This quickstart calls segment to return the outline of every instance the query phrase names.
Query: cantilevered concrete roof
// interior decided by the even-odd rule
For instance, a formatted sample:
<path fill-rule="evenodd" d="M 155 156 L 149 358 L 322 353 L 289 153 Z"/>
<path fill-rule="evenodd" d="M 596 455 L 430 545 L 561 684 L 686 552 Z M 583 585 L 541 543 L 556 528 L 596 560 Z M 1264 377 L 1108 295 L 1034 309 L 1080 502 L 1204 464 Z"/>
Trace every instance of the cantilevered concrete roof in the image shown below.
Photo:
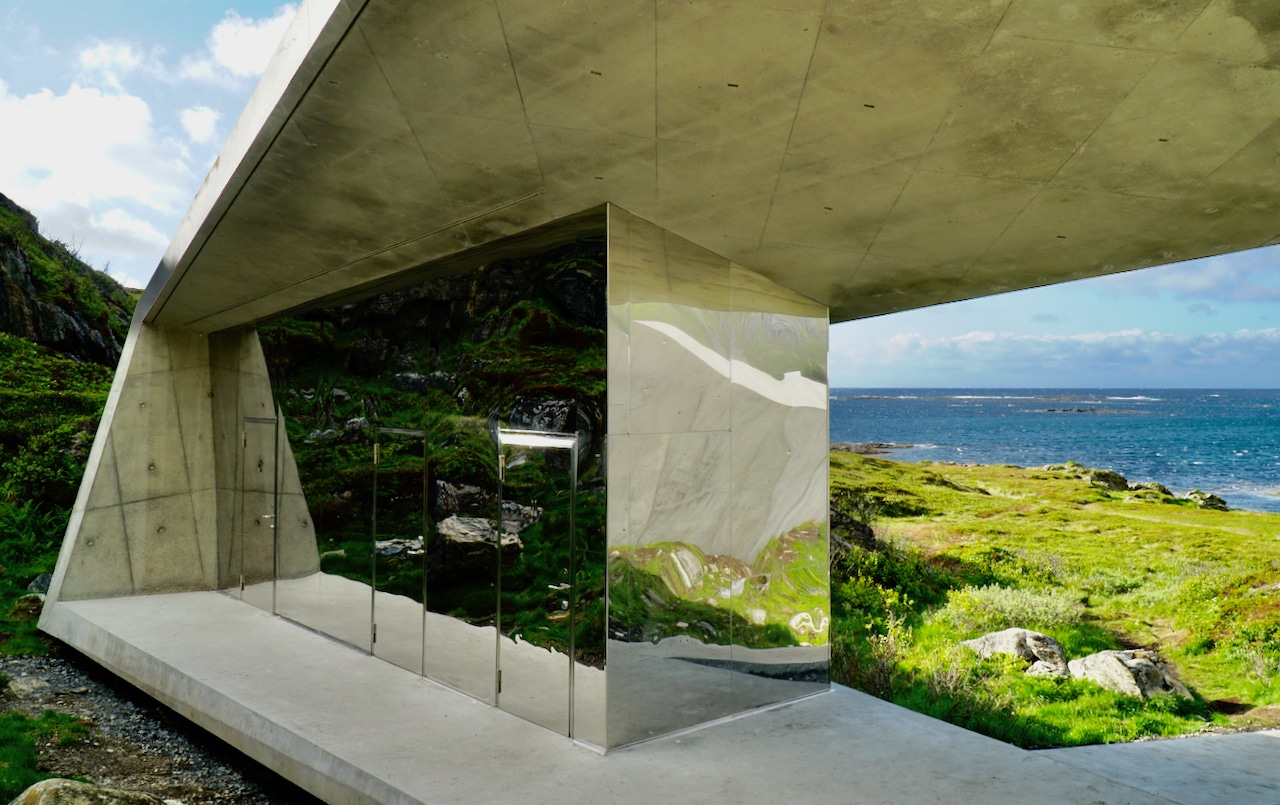
<path fill-rule="evenodd" d="M 149 321 L 213 332 L 384 284 L 405 270 L 439 271 L 510 248 L 508 239 L 610 202 L 828 304 L 838 321 L 1267 245 L 1280 239 L 1280 3 L 1264 0 L 308 0 L 143 297 Z"/>

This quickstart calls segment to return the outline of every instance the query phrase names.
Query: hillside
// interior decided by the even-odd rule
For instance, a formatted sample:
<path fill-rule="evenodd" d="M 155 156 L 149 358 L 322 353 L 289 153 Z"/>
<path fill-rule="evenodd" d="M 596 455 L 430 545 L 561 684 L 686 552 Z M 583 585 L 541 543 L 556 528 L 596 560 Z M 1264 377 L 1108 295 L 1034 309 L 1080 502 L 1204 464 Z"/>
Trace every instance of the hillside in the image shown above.
<path fill-rule="evenodd" d="M 832 454 L 832 605 L 836 623 L 833 678 L 912 708 L 1027 747 L 1106 742 L 1280 721 L 1280 515 L 1212 509 L 1151 484 L 1129 485 L 1118 474 L 1067 464 L 1040 468 L 895 462 L 837 452 Z M 1026 676 L 1023 665 L 979 660 L 957 643 L 1008 627 L 1031 628 L 1057 639 L 1071 659 L 1106 649 L 1151 649 L 1169 663 L 1195 695 L 1191 700 L 1163 696 L 1144 701 L 1113 694 L 1082 680 Z"/>
<path fill-rule="evenodd" d="M 41 237 L 35 217 L 0 194 L 0 609 L 9 616 L 0 621 L 0 651 L 43 651 L 30 618 L 22 611 L 12 612 L 15 600 L 38 575 L 51 571 L 131 317 L 136 297 L 109 277 L 83 263 L 64 244 Z"/>
<path fill-rule="evenodd" d="M 0 193 L 0 331 L 51 349 L 74 361 L 98 363 L 113 369 L 118 362 L 138 294 L 126 290 L 105 273 L 95 270 L 80 260 L 67 244 L 40 236 L 36 218 Z"/>

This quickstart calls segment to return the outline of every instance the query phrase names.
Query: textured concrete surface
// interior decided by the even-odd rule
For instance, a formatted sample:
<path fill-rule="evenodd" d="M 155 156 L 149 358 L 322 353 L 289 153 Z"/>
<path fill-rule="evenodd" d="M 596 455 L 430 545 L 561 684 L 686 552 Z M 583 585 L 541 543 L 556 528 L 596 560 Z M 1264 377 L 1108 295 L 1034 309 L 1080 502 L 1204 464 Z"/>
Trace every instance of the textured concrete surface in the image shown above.
<path fill-rule="evenodd" d="M 1055 760 L 1052 753 L 1023 751 L 844 689 L 603 756 L 550 732 L 220 594 L 199 592 L 52 604 L 48 630 L 182 714 L 330 802 L 416 803 L 421 802 L 661 802 L 713 803 L 759 801 L 902 803 L 1165 803 L 1182 801 L 1128 784 Z M 1209 772 L 1195 785 L 1214 802 L 1241 802 L 1219 777 Z"/>
<path fill-rule="evenodd" d="M 1275 805 L 1280 802 L 1280 731 L 1263 731 L 1113 745 L 1044 750 L 1035 754 L 1114 780 L 1120 780 L 1183 805 Z"/>
<path fill-rule="evenodd" d="M 1265 0 L 1074 0 L 1021 0 L 728 2 L 724 0 L 596 0 L 403 3 L 392 0 L 309 0 L 194 203 L 139 308 L 149 321 L 211 332 L 404 280 L 405 269 L 430 273 L 486 261 L 538 227 L 611 203 L 829 306 L 836 321 L 1268 245 L 1280 239 L 1275 188 L 1280 179 L 1280 26 Z"/>

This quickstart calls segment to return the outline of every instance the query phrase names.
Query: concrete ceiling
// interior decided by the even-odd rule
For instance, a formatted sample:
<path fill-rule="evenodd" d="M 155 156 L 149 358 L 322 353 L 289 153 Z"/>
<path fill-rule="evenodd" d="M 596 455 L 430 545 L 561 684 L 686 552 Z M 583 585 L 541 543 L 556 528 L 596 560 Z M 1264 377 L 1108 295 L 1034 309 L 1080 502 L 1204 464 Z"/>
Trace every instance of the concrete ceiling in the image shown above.
<path fill-rule="evenodd" d="M 378 284 L 409 269 L 437 270 L 505 248 L 506 239 L 610 202 L 827 304 L 838 321 L 1273 244 L 1280 238 L 1280 3 L 1267 0 L 308 0 L 144 296 L 148 321 L 209 331 L 245 324 Z"/>

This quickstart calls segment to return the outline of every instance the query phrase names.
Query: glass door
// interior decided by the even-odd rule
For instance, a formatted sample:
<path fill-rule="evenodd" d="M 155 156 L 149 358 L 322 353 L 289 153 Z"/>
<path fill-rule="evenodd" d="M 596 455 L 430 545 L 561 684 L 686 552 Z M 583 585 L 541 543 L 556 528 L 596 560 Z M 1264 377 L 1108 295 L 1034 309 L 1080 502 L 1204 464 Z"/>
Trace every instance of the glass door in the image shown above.
<path fill-rule="evenodd" d="M 498 705 L 503 709 L 565 735 L 573 736 L 573 690 L 576 612 L 575 567 L 575 526 L 577 487 L 577 435 L 500 428 L 497 433 L 499 445 L 499 536 L 501 556 L 498 597 Z"/>
<path fill-rule="evenodd" d="M 279 474 L 279 443 L 278 420 L 274 418 L 244 417 L 240 445 L 240 480 L 230 561 L 232 585 L 230 591 L 248 603 L 270 612 L 275 612 L 275 567 L 278 536 L 277 525 Z"/>
<path fill-rule="evenodd" d="M 425 552 L 428 529 L 428 489 L 430 485 L 426 448 L 426 431 L 414 429 L 381 427 L 375 431 L 372 524 L 373 654 L 419 674 L 423 673 L 424 604 L 426 596 Z"/>

